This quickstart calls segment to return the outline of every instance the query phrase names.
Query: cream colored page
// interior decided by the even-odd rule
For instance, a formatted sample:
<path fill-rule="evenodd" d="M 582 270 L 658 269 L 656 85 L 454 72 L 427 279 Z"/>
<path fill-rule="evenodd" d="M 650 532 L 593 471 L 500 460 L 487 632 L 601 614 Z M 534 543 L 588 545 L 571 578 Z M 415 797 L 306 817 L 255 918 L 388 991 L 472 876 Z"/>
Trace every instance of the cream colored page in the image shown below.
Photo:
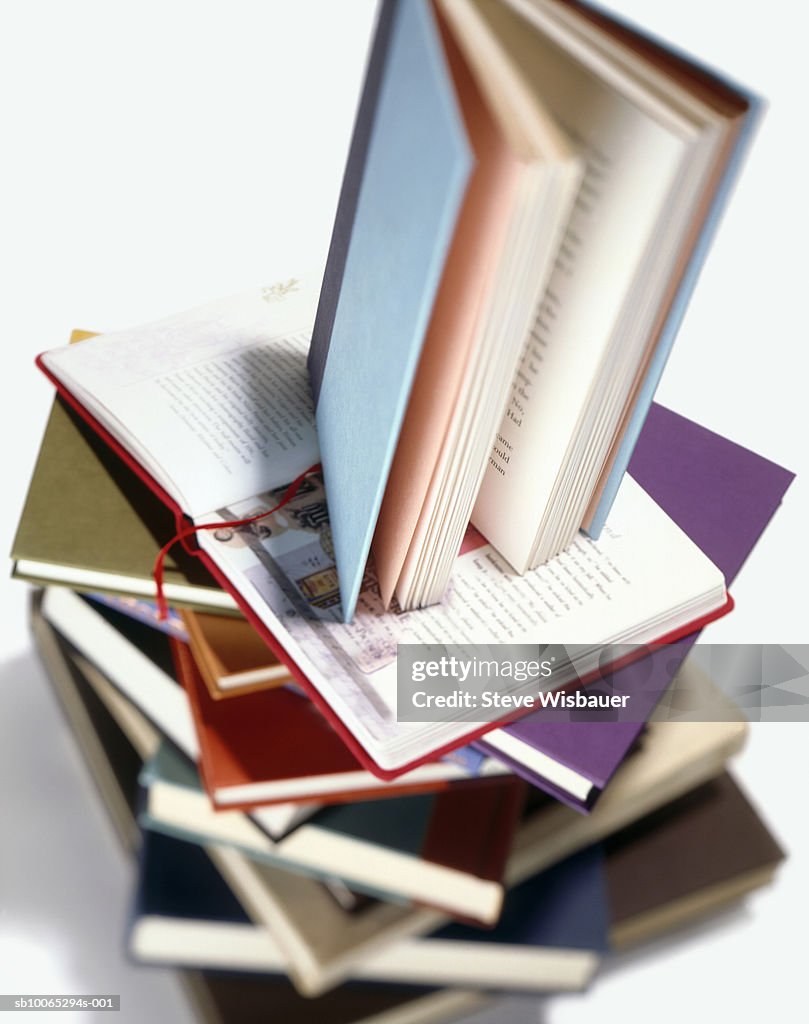
<path fill-rule="evenodd" d="M 553 0 L 506 0 L 515 10 L 522 11 L 527 18 L 540 17 L 558 21 L 586 40 L 587 48 L 606 55 L 609 66 L 621 68 L 616 74 L 623 82 L 637 80 L 647 103 L 659 102 L 658 113 L 673 121 L 682 114 L 703 127 L 722 121 L 722 141 L 716 145 L 714 158 L 704 178 L 692 224 L 683 240 L 681 252 L 648 339 L 646 349 L 627 398 L 616 434 L 583 520 L 586 530 L 600 501 L 653 355 L 696 244 L 742 127 L 742 116 L 750 106 L 745 99 L 706 74 L 697 72 L 677 56 L 620 25 L 609 21 L 601 22 L 598 14 L 588 10 L 563 6 Z"/>
<path fill-rule="evenodd" d="M 525 570 L 541 514 L 549 499 L 567 449 L 621 311 L 623 300 L 651 242 L 658 215 L 668 199 L 686 151 L 685 142 L 660 126 L 612 88 L 606 86 L 510 12 L 498 7 L 498 16 L 513 33 L 512 51 L 585 162 L 585 177 L 548 286 L 512 387 L 512 396 L 491 455 L 473 515 L 473 522 L 518 570 Z M 479 4 L 489 17 L 490 4 Z"/>
<path fill-rule="evenodd" d="M 491 289 L 512 211 L 515 190 L 521 167 L 494 123 L 453 39 L 444 31 L 445 48 L 477 164 L 469 185 L 436 300 L 379 515 L 372 548 L 383 600 L 387 606 L 392 597 L 425 501 L 439 482 L 433 478 L 451 419 L 457 412 L 458 393 L 471 358 L 470 354 L 487 292 Z"/>
<path fill-rule="evenodd" d="M 200 515 L 222 505 L 284 483 L 318 460 L 317 446 L 306 359 L 317 296 L 316 282 L 299 281 L 234 297 L 130 331 L 111 333 L 47 354 L 47 365 L 153 475 L 190 515 Z"/>

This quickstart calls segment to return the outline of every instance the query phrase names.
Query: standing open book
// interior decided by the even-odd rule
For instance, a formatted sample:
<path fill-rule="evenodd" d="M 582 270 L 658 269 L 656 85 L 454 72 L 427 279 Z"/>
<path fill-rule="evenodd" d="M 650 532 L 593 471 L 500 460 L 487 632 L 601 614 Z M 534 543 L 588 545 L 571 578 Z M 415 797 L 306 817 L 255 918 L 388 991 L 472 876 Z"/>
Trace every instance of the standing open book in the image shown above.
<path fill-rule="evenodd" d="M 518 573 L 540 565 L 569 545 L 581 526 L 598 536 L 629 460 L 722 202 L 751 129 L 755 103 L 747 94 L 663 45 L 583 4 L 543 0 L 386 0 L 381 7 L 339 205 L 309 359 L 343 608 L 350 621 L 372 550 L 383 599 L 408 609 L 436 603 L 445 592 L 470 518 Z"/>

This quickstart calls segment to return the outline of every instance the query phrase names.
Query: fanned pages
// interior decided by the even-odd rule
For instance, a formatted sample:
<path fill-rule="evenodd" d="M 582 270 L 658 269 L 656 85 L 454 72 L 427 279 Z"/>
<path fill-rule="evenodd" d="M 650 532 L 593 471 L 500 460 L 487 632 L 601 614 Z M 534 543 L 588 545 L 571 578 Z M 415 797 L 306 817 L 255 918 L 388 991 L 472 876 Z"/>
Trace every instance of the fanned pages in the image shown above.
<path fill-rule="evenodd" d="M 473 521 L 519 572 L 542 563 L 568 545 L 583 522 L 655 331 L 661 310 L 670 304 L 671 284 L 694 245 L 693 223 L 701 218 L 704 194 L 718 184 L 712 171 L 720 157 L 727 159 L 726 141 L 736 126 L 675 79 L 661 73 L 628 48 L 581 30 L 560 12 L 559 3 L 456 0 L 457 7 L 476 11 L 503 41 L 520 71 L 566 131 L 587 166 L 582 187 L 524 355 L 475 506 Z"/>
<path fill-rule="evenodd" d="M 493 107 L 486 95 L 491 75 L 488 61 L 468 63 L 475 54 L 474 40 L 457 43 L 446 24 L 442 34 L 452 76 L 476 161 L 444 269 L 376 527 L 373 552 L 383 600 L 387 606 L 395 592 L 399 607 L 411 608 L 433 603 L 443 595 L 467 524 L 531 316 L 546 280 L 579 179 L 579 166 L 568 143 L 533 96 L 508 75 L 498 102 Z M 489 61 L 504 60 L 493 40 Z"/>

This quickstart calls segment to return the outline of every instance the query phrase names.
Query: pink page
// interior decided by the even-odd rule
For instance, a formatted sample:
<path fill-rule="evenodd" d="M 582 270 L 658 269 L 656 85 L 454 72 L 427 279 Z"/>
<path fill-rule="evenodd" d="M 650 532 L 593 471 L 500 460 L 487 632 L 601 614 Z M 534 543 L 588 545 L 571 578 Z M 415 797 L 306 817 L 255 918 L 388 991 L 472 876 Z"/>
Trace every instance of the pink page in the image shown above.
<path fill-rule="evenodd" d="M 437 295 L 377 523 L 372 549 L 383 600 L 387 608 L 392 598 L 424 506 L 435 483 L 433 477 L 459 396 L 459 388 L 470 356 L 479 314 L 492 287 L 510 218 L 515 193 L 522 166 L 499 131 L 453 38 L 439 16 L 445 50 L 476 161 Z"/>

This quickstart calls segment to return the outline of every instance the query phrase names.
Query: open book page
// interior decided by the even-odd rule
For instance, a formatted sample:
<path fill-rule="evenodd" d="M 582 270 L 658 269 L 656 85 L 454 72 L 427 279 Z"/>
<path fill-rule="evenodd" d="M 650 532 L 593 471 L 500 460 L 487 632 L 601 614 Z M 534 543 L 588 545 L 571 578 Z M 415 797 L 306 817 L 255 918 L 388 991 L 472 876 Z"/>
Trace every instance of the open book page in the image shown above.
<path fill-rule="evenodd" d="M 44 364 L 152 475 L 189 515 L 196 516 L 288 481 L 319 460 L 306 360 L 319 283 L 315 277 L 289 280 L 211 304 L 136 329 L 105 334 L 44 355 Z"/>
<path fill-rule="evenodd" d="M 602 81 L 504 7 L 479 0 L 478 5 L 497 31 L 508 34 L 510 51 L 577 149 L 586 166 L 584 181 L 522 360 L 476 504 L 473 521 L 517 569 L 524 570 L 529 563 L 541 511 L 547 507 L 570 443 L 622 312 L 624 300 L 652 242 L 659 217 L 673 193 L 689 148 L 685 139 L 664 127 L 622 94 Z"/>
<path fill-rule="evenodd" d="M 396 722 L 396 656 L 398 643 L 439 644 L 515 643 L 597 645 L 609 642 L 649 642 L 707 612 L 706 599 L 714 609 L 724 602 L 724 586 L 720 572 L 631 478 L 626 479 L 607 527 L 598 543 L 580 536 L 568 550 L 525 576 L 516 576 L 496 550 L 473 531 L 458 558 L 450 589 L 441 604 L 414 611 L 384 610 L 375 578 L 367 574 L 352 624 L 342 623 L 324 491 L 319 480 L 310 476 L 301 491 L 287 506 L 251 527 L 199 533 L 200 544 L 240 590 L 250 605 L 370 755 L 383 767 L 395 768 L 470 731 L 467 724 Z M 217 511 L 222 521 L 252 514 L 277 502 L 277 492 Z"/>

